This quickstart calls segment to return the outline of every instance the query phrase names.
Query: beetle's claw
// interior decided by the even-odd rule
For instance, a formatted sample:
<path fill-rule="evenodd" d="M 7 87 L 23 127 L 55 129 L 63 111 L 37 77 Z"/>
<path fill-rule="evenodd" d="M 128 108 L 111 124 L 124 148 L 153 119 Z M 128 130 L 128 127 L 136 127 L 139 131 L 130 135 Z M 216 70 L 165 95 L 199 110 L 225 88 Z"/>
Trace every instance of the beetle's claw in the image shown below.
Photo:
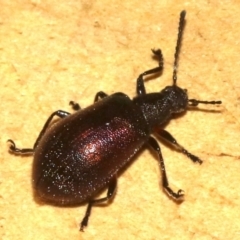
<path fill-rule="evenodd" d="M 14 141 L 10 139 L 8 139 L 7 142 L 10 142 L 11 145 L 9 146 L 9 150 L 14 152 L 15 150 L 16 152 L 16 146 Z"/>
<path fill-rule="evenodd" d="M 180 189 L 180 191 L 179 189 L 177 193 L 179 199 L 180 198 L 184 197 L 184 191 Z"/>
<path fill-rule="evenodd" d="M 84 232 L 84 228 L 87 227 L 88 219 L 89 218 L 85 216 L 82 221 L 80 225 L 80 231 L 83 232 Z"/>
<path fill-rule="evenodd" d="M 180 191 L 179 189 L 177 193 L 174 193 L 173 197 L 174 199 L 175 200 L 179 202 L 183 201 L 184 195 L 184 191 L 180 189 Z"/>

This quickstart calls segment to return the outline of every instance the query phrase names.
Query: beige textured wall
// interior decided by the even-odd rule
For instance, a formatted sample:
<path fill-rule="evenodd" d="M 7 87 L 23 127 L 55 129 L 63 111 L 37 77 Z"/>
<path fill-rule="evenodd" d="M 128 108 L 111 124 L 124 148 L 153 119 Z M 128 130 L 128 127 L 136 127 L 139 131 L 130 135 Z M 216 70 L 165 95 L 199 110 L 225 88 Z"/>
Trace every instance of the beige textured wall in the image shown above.
<path fill-rule="evenodd" d="M 0 107 L 1 111 L 0 120 L 0 239 L 7 240 L 23 239 L 27 240 L 36 239 L 139 239 L 206 239 L 231 240 L 240 239 L 240 111 L 240 1 L 183 1 L 167 1 L 151 0 L 147 2 L 134 0 L 113 1 L 103 0 L 99 1 L 71 0 L 13 1 L 0 1 Z M 223 100 L 222 106 L 199 106 L 202 110 L 189 112 L 182 117 L 173 120 L 166 127 L 187 149 L 205 161 L 202 165 L 194 164 L 183 155 L 161 144 L 171 186 L 175 189 L 181 188 L 185 190 L 185 200 L 181 205 L 171 201 L 161 189 L 158 163 L 149 150 L 142 151 L 131 166 L 119 178 L 117 194 L 112 204 L 107 207 L 94 207 L 89 225 L 84 234 L 78 231 L 78 225 L 84 214 L 86 206 L 74 208 L 59 208 L 37 203 L 33 198 L 31 183 L 31 171 L 32 157 L 16 157 L 8 153 L 7 139 L 14 139 L 18 146 L 31 147 L 48 116 L 57 109 L 72 111 L 68 105 L 69 100 L 77 100 L 83 108 L 92 103 L 95 93 L 101 89 L 110 94 L 116 91 L 122 91 L 132 97 L 135 95 L 135 85 L 138 74 L 157 65 L 152 59 L 150 49 L 160 47 L 163 51 L 166 66 L 161 77 L 146 83 L 146 87 L 149 92 L 158 91 L 171 83 L 173 57 L 178 25 L 179 13 L 184 8 L 187 12 L 187 19 L 179 66 L 178 85 L 187 89 L 191 98 L 207 100 Z"/>

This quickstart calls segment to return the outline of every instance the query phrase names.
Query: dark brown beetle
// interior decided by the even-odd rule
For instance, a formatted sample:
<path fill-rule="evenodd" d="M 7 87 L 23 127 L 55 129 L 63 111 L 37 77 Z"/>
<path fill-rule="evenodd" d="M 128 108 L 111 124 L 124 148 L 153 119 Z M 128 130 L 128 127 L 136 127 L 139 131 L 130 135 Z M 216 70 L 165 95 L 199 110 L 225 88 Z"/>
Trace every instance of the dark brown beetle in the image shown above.
<path fill-rule="evenodd" d="M 159 66 L 140 74 L 137 80 L 137 96 L 132 100 L 123 93 L 118 93 L 108 96 L 103 92 L 98 92 L 93 105 L 81 110 L 78 104 L 70 102 L 74 109 L 79 111 L 73 114 L 60 110 L 53 113 L 46 122 L 32 149 L 18 149 L 12 140 L 7 140 L 11 143 L 10 150 L 14 153 L 21 154 L 34 153 L 33 172 L 33 185 L 39 197 L 54 204 L 63 205 L 76 205 L 88 200 L 88 207 L 85 216 L 82 220 L 80 230 L 87 226 L 92 206 L 110 199 L 114 194 L 117 183 L 117 173 L 126 165 L 145 143 L 149 144 L 158 155 L 162 178 L 163 189 L 174 199 L 180 199 L 183 195 L 183 191 L 174 192 L 169 186 L 160 147 L 155 139 L 151 136 L 152 132 L 172 144 L 194 162 L 203 163 L 200 159 L 190 153 L 176 142 L 173 136 L 165 130 L 160 127 L 172 118 L 173 114 L 185 112 L 189 106 L 196 106 L 200 103 L 209 104 L 221 104 L 221 101 L 201 101 L 188 98 L 186 90 L 180 88 L 176 85 L 177 77 L 177 64 L 184 25 L 186 12 L 182 11 L 180 15 L 179 30 L 174 62 L 173 85 L 165 88 L 160 92 L 146 94 L 143 77 L 147 75 L 160 72 L 163 68 L 163 58 L 160 50 L 152 50 L 153 54 L 159 59 Z M 107 196 L 99 199 L 94 199 L 95 195 L 106 186 L 108 186 Z M 50 124 L 55 116 L 62 118 L 58 122 Z"/>

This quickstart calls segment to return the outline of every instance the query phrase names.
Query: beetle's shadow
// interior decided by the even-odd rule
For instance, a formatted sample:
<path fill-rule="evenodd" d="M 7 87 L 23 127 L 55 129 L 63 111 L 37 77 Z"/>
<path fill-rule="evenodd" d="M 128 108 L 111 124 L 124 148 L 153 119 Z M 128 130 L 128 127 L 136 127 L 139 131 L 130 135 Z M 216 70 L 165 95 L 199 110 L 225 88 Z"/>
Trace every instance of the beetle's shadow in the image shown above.
<path fill-rule="evenodd" d="M 38 196 L 34 188 L 32 187 L 33 194 L 33 198 L 35 202 L 36 203 L 40 206 L 50 205 L 55 207 L 66 208 L 74 208 L 84 206 L 86 207 L 87 203 L 88 205 L 89 200 L 100 199 L 98 198 L 106 197 L 107 193 L 107 186 L 102 189 L 96 194 L 93 196 L 95 197 L 84 201 L 80 203 L 66 204 L 57 203 L 46 199 L 42 199 L 42 198 Z M 115 196 L 112 197 L 112 198 L 105 202 L 99 203 L 94 204 L 94 207 L 106 207 L 114 201 Z"/>
<path fill-rule="evenodd" d="M 64 208 L 74 208 L 84 206 L 90 201 L 88 200 L 92 200 L 101 198 L 106 197 L 107 193 L 107 186 L 103 187 L 100 191 L 95 194 L 93 198 L 86 200 L 80 203 L 73 203 L 65 204 L 61 204 L 61 202 L 57 203 L 47 199 L 41 198 L 36 192 L 32 184 L 32 191 L 34 202 L 41 206 L 48 205 Z M 115 196 L 112 196 L 114 197 L 105 202 L 99 203 L 94 204 L 94 208 L 96 206 L 105 207 L 112 203 L 114 199 Z M 106 193 L 106 194 L 104 193 L 105 191 Z"/>
<path fill-rule="evenodd" d="M 218 113 L 222 113 L 222 110 L 221 109 L 219 110 L 201 108 L 192 106 L 189 106 L 188 111 L 195 111 L 200 112 L 211 113 L 215 114 Z M 185 113 L 186 115 L 186 112 Z"/>

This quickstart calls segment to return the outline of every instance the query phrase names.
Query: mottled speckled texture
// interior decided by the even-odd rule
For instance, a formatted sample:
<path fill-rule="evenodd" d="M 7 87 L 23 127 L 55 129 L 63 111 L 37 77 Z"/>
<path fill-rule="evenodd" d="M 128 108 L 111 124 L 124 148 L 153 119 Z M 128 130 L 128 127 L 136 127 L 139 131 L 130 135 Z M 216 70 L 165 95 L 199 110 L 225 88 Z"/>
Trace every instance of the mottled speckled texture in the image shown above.
<path fill-rule="evenodd" d="M 174 239 L 199 240 L 203 239 L 234 240 L 240 238 L 240 101 L 240 78 L 239 74 L 240 62 L 240 1 L 234 1 L 144 1 L 129 0 L 117 1 L 48 1 L 18 1 L 1 2 L 0 15 L 0 77 L 1 81 L 0 98 L 1 117 L 0 123 L 0 238 L 4 240 L 81 239 L 139 239 Z M 113 202 L 107 207 L 94 208 L 88 227 L 84 233 L 78 232 L 79 224 L 87 207 L 65 208 L 54 207 L 34 201 L 31 183 L 32 157 L 16 157 L 8 153 L 7 139 L 12 138 L 19 147 L 31 147 L 48 116 L 57 109 L 71 111 L 68 101 L 74 100 L 80 103 L 82 107 L 90 106 L 97 91 L 102 90 L 109 94 L 120 91 L 134 97 L 136 79 L 141 72 L 157 65 L 151 57 L 151 48 L 161 48 L 164 56 L 164 71 L 160 78 L 146 82 L 146 88 L 148 92 L 158 91 L 171 83 L 173 57 L 176 40 L 179 14 L 184 8 L 187 12 L 187 19 L 180 59 L 178 81 L 180 87 L 188 89 L 189 97 L 205 100 L 223 100 L 222 106 L 198 106 L 204 110 L 190 111 L 183 116 L 173 120 L 165 127 L 181 144 L 204 161 L 202 165 L 194 164 L 183 155 L 161 144 L 170 183 L 172 188 L 185 190 L 185 201 L 181 204 L 177 204 L 168 198 L 161 188 L 159 168 L 154 154 L 147 150 L 143 151 L 136 157 L 135 161 L 119 178 L 117 194 Z"/>

